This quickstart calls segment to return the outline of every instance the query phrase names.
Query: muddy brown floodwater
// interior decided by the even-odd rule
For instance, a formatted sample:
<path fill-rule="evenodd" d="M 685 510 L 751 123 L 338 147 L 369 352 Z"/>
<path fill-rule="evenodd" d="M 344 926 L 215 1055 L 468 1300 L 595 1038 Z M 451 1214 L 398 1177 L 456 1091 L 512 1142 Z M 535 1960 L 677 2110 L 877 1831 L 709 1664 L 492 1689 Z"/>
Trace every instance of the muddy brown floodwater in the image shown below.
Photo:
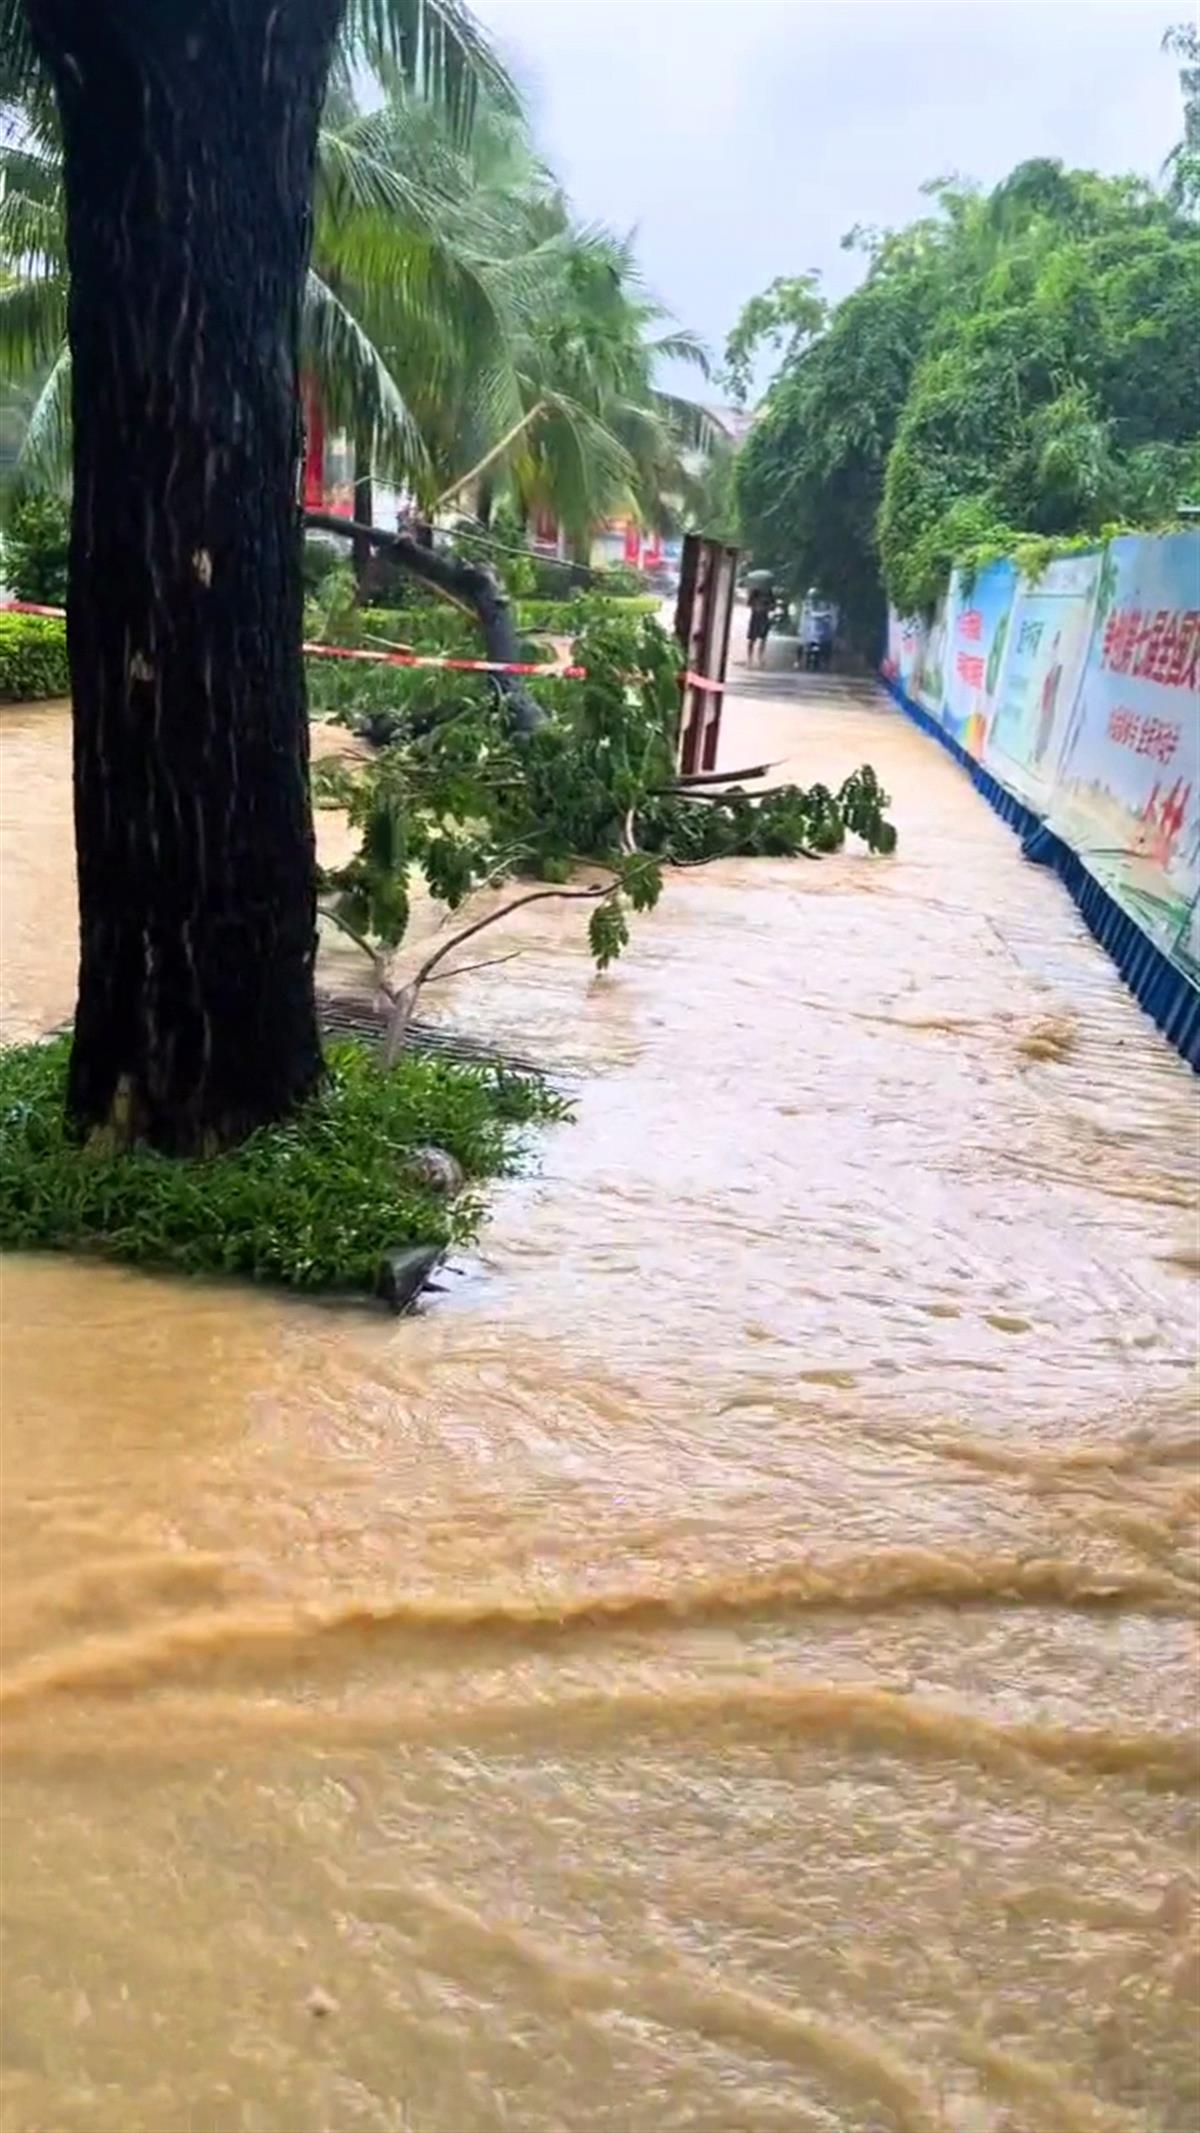
<path fill-rule="evenodd" d="M 1197 2124 L 1195 1206 L 1195 1082 L 1132 1003 L 1068 902 L 934 747 L 868 694 L 817 681 L 797 701 L 747 700 L 727 720 L 730 755 L 788 756 L 810 778 L 873 759 L 896 800 L 898 858 L 736 863 L 680 878 L 609 978 L 590 977 L 571 910 L 529 923 L 524 960 L 465 982 L 449 1013 L 582 1075 L 578 1122 L 545 1138 L 538 1174 L 501 1191 L 480 1254 L 410 1323 L 51 1260 L 7 1260 L 3 1280 L 4 2133 L 776 2133 L 1183 2133 Z M 72 983 L 65 732 L 59 712 L 3 714 L 4 1000 L 11 1034 L 64 1014 Z"/>

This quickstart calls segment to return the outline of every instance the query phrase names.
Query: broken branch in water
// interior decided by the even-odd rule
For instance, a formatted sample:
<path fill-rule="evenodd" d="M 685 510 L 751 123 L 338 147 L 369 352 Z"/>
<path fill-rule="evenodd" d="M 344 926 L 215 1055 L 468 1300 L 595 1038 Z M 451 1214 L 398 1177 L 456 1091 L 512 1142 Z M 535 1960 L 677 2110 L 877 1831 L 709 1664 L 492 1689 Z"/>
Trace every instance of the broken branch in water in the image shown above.
<path fill-rule="evenodd" d="M 512 613 L 506 594 L 491 571 L 486 567 L 426 546 L 408 535 L 394 533 L 328 512 L 306 511 L 305 526 L 346 539 L 359 539 L 384 550 L 403 568 L 477 621 L 483 637 L 487 658 L 501 664 L 518 665 L 520 648 Z M 509 708 L 516 730 L 529 733 L 545 722 L 545 715 L 516 674 L 497 673 L 491 678 Z"/>
<path fill-rule="evenodd" d="M 780 766 L 781 759 L 773 762 L 731 771 L 691 773 L 680 774 L 667 790 L 685 792 L 695 787 L 734 784 L 741 780 L 766 775 L 768 771 Z"/>

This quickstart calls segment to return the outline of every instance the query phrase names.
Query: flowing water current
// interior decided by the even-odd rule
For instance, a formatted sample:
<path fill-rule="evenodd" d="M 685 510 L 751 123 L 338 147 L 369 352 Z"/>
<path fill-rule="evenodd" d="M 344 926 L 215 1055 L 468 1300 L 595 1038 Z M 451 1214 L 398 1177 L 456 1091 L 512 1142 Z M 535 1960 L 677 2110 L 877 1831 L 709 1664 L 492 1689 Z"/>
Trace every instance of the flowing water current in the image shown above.
<path fill-rule="evenodd" d="M 1068 902 L 934 747 L 867 692 L 817 680 L 792 699 L 756 693 L 727 713 L 729 761 L 786 757 L 807 779 L 873 760 L 895 800 L 897 858 L 735 862 L 678 877 L 613 974 L 591 976 L 572 907 L 534 907 L 520 960 L 463 981 L 442 1013 L 579 1078 L 578 1122 L 544 1136 L 532 1174 L 500 1190 L 480 1249 L 413 1321 L 46 1258 L 3 1265 L 3 2132 L 18 2133 L 1187 2133 L 1199 2123 L 1196 1759 L 1196 1083 L 1136 1008 Z M 46 1029 L 70 1012 L 74 953 L 65 714 L 2 714 L 3 1009 L 9 1037 Z"/>

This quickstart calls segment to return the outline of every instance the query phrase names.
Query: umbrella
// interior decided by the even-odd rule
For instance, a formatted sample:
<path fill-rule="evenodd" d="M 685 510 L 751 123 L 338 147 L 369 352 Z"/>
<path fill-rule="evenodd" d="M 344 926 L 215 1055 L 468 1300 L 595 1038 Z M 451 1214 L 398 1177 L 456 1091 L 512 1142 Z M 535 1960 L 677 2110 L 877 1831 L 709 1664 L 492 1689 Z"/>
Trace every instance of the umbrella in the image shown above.
<path fill-rule="evenodd" d="M 758 569 L 747 572 L 744 581 L 747 587 L 766 586 L 772 585 L 774 581 L 774 573 L 768 569 Z"/>

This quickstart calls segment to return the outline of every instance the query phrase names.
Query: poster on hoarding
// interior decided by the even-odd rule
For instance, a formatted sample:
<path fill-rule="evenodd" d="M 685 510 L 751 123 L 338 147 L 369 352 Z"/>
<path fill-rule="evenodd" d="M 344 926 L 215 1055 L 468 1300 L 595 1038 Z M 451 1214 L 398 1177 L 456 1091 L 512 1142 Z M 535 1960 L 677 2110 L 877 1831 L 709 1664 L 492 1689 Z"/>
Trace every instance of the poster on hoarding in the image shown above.
<path fill-rule="evenodd" d="M 967 588 L 956 571 L 953 583 L 945 672 L 945 693 L 942 717 L 945 728 L 974 759 L 981 760 L 1003 663 L 1016 584 L 1015 567 L 1008 561 L 997 561 L 980 570 Z"/>
<path fill-rule="evenodd" d="M 903 620 L 889 610 L 887 655 L 884 664 L 884 674 L 900 686 L 908 696 L 912 697 L 915 673 L 921 661 L 924 647 L 925 625 L 918 619 Z"/>
<path fill-rule="evenodd" d="M 1067 726 L 1049 814 L 1051 828 L 1077 851 L 1092 873 L 1156 944 L 1179 959 L 1187 944 L 1200 875 L 1200 534 L 1188 531 L 1159 537 L 1125 536 L 1109 544 L 1100 567 L 1090 648 Z"/>
<path fill-rule="evenodd" d="M 1022 578 L 1018 585 L 1007 635 L 1007 646 L 984 743 L 983 759 L 990 772 L 1038 814 L 1047 812 L 1067 726 L 1089 647 L 1101 561 L 1098 550 L 1055 559 L 1034 583 Z"/>
<path fill-rule="evenodd" d="M 940 600 L 932 623 L 927 630 L 922 629 L 914 641 L 911 679 L 907 686 L 907 694 L 924 709 L 940 720 L 942 716 L 945 690 L 945 662 L 949 624 L 954 604 L 954 582 L 952 578 L 950 592 Z"/>

